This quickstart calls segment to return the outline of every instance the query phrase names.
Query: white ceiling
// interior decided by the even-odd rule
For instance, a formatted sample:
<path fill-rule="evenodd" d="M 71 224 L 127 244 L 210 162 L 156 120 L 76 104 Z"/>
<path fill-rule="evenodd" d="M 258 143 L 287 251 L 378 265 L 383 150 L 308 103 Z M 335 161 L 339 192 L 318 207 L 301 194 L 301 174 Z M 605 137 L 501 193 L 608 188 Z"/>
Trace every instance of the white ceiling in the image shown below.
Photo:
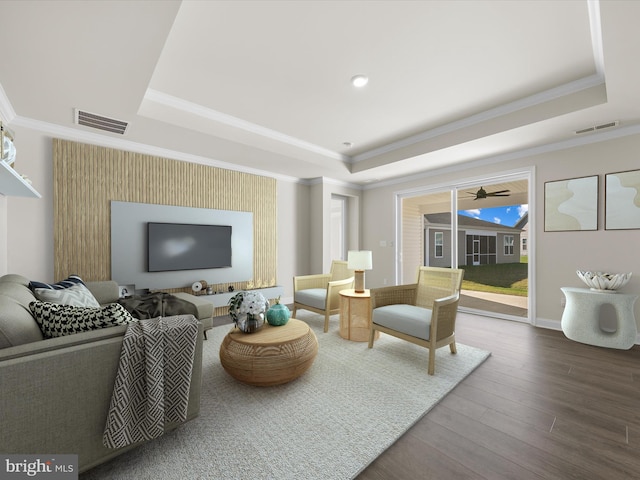
<path fill-rule="evenodd" d="M 640 1 L 473 1 L 152 1 L 5 1 L 0 2 L 2 58 L 0 65 L 0 116 L 11 125 L 20 125 L 133 150 L 165 153 L 206 163 L 305 179 L 321 177 L 357 184 L 390 179 L 475 160 L 503 158 L 551 144 L 591 141 L 599 133 L 576 136 L 575 130 L 616 120 L 621 122 L 606 135 L 637 133 L 640 117 L 640 70 L 638 66 Z M 74 124 L 75 108 L 130 122 L 123 137 Z M 348 82 L 357 73 L 369 76 L 369 84 L 360 90 Z"/>

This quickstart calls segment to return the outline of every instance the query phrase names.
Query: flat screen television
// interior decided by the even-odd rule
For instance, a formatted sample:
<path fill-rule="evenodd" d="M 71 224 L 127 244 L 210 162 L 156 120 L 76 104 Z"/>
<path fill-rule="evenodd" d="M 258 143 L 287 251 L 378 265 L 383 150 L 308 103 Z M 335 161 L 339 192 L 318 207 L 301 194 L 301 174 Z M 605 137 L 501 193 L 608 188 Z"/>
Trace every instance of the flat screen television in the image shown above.
<path fill-rule="evenodd" d="M 232 247 L 231 243 L 232 227 L 227 225 L 209 225 L 147 222 L 148 270 L 152 272 L 203 269 L 231 267 L 232 263 Z"/>

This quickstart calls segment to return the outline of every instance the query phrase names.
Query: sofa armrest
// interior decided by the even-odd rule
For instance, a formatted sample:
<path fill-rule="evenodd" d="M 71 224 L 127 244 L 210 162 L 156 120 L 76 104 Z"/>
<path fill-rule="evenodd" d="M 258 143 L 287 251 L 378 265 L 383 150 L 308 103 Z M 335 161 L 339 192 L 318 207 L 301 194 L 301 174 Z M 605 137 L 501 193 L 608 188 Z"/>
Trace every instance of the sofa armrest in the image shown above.
<path fill-rule="evenodd" d="M 177 292 L 172 294 L 176 297 L 188 302 L 195 306 L 197 313 L 197 318 L 200 320 L 204 320 L 213 317 L 214 307 L 212 302 L 203 298 L 184 292 Z"/>
<path fill-rule="evenodd" d="M 58 337 L 2 349 L 0 349 L 0 366 L 2 361 L 58 350 L 70 348 L 102 340 L 123 337 L 128 326 L 123 325 L 94 330 L 66 336 Z"/>
<path fill-rule="evenodd" d="M 7 348 L 0 352 L 0 411 L 3 419 L 0 431 L 0 452 L 22 454 L 61 453 L 78 455 L 80 473 L 137 446 L 136 444 L 119 449 L 109 449 L 103 446 L 102 438 L 118 367 L 126 327 L 111 327 L 104 329 Z M 200 324 L 192 374 L 187 415 L 188 420 L 195 418 L 200 410 L 202 363 L 202 325 Z M 166 431 L 179 425 L 171 424 L 164 427 Z"/>

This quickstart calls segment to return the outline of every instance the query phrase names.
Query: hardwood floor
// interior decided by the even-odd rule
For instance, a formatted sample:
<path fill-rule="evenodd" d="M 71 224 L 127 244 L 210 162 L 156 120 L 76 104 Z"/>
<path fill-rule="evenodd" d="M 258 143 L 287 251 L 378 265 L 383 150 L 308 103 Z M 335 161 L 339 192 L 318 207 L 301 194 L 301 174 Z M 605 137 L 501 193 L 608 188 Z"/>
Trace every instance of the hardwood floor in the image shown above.
<path fill-rule="evenodd" d="M 568 340 L 562 332 L 536 328 L 527 324 L 460 313 L 457 322 L 457 342 L 491 351 L 491 357 L 457 387 L 356 478 L 360 480 L 445 479 L 559 479 L 608 479 L 640 479 L 640 345 L 626 351 L 589 346 Z"/>

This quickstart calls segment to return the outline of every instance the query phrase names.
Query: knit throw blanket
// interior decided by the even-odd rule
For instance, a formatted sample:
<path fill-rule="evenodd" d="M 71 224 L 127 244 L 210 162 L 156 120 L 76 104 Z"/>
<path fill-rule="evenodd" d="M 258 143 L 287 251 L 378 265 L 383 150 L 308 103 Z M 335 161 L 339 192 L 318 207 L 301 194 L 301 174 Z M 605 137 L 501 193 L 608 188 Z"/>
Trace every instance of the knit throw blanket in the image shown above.
<path fill-rule="evenodd" d="M 144 319 L 129 325 L 124 337 L 119 365 L 103 437 L 103 444 L 109 448 L 118 448 L 134 443 L 160 437 L 164 432 L 165 422 L 182 422 L 186 420 L 192 370 L 198 330 L 197 320 L 191 315 L 179 315 L 179 316 Z"/>

